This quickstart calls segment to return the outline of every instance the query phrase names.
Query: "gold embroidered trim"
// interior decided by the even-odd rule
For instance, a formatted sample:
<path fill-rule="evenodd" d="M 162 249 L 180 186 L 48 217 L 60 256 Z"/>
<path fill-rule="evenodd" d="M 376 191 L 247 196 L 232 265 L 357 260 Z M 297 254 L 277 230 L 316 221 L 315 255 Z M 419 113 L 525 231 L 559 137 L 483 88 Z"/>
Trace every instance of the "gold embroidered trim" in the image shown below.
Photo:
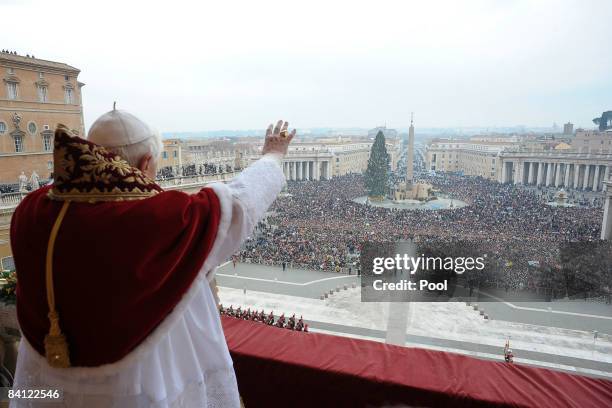
<path fill-rule="evenodd" d="M 48 190 L 47 197 L 57 201 L 66 201 L 87 202 L 92 203 L 108 201 L 124 201 L 137 200 L 153 196 L 157 194 L 157 192 L 145 193 L 103 192 L 97 194 L 93 193 L 86 193 L 78 192 L 70 194 L 71 193 L 57 193 L 52 190 Z"/>
<path fill-rule="evenodd" d="M 53 187 L 47 194 L 50 199 L 61 201 L 66 200 L 84 202 L 116 201 L 144 199 L 162 192 L 162 188 L 138 169 L 131 166 L 119 156 L 100 146 L 74 135 L 68 128 L 61 124 L 56 128 L 54 144 L 54 182 Z"/>

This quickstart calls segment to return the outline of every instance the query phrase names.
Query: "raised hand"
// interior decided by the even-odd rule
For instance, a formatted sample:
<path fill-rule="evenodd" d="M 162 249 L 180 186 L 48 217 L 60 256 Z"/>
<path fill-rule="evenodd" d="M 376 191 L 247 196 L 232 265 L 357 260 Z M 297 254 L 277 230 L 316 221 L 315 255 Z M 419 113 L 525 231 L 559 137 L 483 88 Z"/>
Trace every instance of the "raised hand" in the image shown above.
<path fill-rule="evenodd" d="M 294 128 L 289 134 L 288 131 L 288 127 L 289 123 L 279 120 L 275 127 L 271 123 L 267 129 L 262 154 L 273 153 L 285 156 L 287 152 L 289 144 L 297 132 Z"/>

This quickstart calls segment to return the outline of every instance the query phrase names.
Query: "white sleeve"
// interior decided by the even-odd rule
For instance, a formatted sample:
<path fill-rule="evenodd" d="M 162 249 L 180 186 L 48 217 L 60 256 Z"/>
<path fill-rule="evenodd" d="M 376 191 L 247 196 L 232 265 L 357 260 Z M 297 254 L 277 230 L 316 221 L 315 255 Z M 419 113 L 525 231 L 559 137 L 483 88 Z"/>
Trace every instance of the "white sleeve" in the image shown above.
<path fill-rule="evenodd" d="M 241 246 L 276 198 L 280 192 L 285 182 L 284 174 L 281 169 L 281 156 L 274 154 L 267 154 L 244 170 L 228 184 L 214 183 L 208 186 L 214 191 L 220 201 L 221 215 L 217 234 L 210 253 L 207 258 L 202 269 L 210 282 L 214 277 L 214 270 L 223 261 L 238 251 Z"/>

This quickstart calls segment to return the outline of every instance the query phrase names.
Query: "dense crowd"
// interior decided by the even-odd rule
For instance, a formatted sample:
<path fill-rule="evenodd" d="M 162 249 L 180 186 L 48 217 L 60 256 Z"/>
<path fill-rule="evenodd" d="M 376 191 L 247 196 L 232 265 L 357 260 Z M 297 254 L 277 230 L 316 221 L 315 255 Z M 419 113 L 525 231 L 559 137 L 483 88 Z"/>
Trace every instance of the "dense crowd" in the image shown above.
<path fill-rule="evenodd" d="M 7 194 L 17 192 L 19 191 L 19 185 L 17 184 L 4 184 L 0 185 L 0 194 Z"/>
<path fill-rule="evenodd" d="M 166 166 L 158 170 L 157 175 L 157 179 L 165 179 L 177 177 L 191 177 L 201 175 L 213 175 L 232 172 L 234 170 L 232 166 L 228 164 L 218 164 L 204 163 L 202 164 L 194 164 L 184 165 L 179 168 L 179 167 Z"/>
<path fill-rule="evenodd" d="M 357 255 L 363 242 L 384 242 L 411 239 L 423 241 L 445 239 L 477 242 L 479 250 L 496 257 L 499 269 L 512 265 L 512 273 L 481 277 L 495 281 L 495 285 L 516 288 L 538 286 L 540 278 L 535 279 L 534 269 L 549 268 L 557 267 L 558 247 L 560 243 L 570 241 L 593 241 L 599 238 L 602 210 L 596 207 L 554 207 L 546 205 L 541 194 L 512 185 L 498 183 L 481 178 L 446 174 L 438 176 L 424 175 L 425 180 L 450 198 L 465 201 L 468 205 L 464 207 L 438 211 L 389 209 L 360 204 L 352 201 L 357 197 L 366 195 L 362 175 L 349 175 L 326 181 L 289 182 L 287 192 L 275 202 L 266 221 L 260 225 L 252 238 L 248 240 L 239 255 L 241 261 L 280 265 L 284 263 L 297 267 L 320 270 L 354 272 L 359 268 Z"/>

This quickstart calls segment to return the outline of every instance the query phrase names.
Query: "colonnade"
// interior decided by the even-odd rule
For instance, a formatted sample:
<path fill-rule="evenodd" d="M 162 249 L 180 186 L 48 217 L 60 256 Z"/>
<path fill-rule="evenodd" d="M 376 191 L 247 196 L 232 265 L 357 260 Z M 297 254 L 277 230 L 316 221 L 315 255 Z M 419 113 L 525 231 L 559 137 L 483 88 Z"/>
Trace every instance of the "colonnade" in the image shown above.
<path fill-rule="evenodd" d="M 548 161 L 503 161 L 499 181 L 503 183 L 510 183 L 527 185 L 544 186 L 563 187 L 567 189 L 575 189 L 595 191 L 602 191 L 604 187 L 604 181 L 609 180 L 610 174 L 610 164 Z"/>
<path fill-rule="evenodd" d="M 327 180 L 331 178 L 330 167 L 330 161 L 299 161 L 291 160 L 283 162 L 283 170 L 286 180 L 298 181 L 309 180 Z"/>

